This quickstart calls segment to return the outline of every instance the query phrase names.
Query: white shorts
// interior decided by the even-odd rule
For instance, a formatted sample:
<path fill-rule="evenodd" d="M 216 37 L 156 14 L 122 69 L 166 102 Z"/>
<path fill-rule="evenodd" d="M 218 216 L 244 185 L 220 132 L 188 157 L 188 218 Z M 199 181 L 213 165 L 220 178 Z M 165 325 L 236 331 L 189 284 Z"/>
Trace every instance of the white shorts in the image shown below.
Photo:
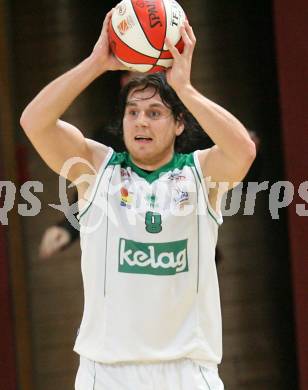
<path fill-rule="evenodd" d="M 188 359 L 184 359 L 164 362 L 144 364 L 140 363 L 136 364 L 106 364 L 98 363 L 80 356 L 80 364 L 76 378 L 75 385 L 75 390 L 223 390 L 224 386 L 216 370 L 207 368 L 196 363 Z"/>

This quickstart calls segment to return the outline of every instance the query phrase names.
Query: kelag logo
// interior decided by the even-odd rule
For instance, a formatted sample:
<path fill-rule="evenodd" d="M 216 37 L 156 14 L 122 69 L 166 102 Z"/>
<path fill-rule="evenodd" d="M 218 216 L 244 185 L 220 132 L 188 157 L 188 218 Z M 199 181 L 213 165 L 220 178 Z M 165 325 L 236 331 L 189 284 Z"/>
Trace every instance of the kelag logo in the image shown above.
<path fill-rule="evenodd" d="M 160 275 L 175 275 L 175 274 L 188 271 L 187 244 L 187 239 L 183 240 L 165 243 L 141 243 L 134 241 L 121 238 L 119 242 L 119 257 L 118 272 L 126 273 Z"/>

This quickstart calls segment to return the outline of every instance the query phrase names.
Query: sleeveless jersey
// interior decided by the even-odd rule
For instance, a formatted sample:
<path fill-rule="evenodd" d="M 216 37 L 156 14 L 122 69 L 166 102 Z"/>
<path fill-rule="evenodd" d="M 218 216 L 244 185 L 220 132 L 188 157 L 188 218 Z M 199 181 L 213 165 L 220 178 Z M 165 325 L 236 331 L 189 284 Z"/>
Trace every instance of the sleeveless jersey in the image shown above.
<path fill-rule="evenodd" d="M 110 148 L 108 154 L 99 171 L 88 204 L 79 212 L 82 258 L 81 264 L 84 287 L 84 313 L 74 349 L 79 354 L 92 360 L 104 363 L 133 362 L 152 362 L 188 358 L 209 366 L 217 367 L 222 358 L 222 336 L 219 291 L 215 261 L 215 250 L 218 228 L 223 218 L 211 208 L 208 202 L 207 189 L 202 179 L 202 174 L 197 155 L 198 151 L 191 154 L 175 154 L 170 162 L 156 171 L 148 173 L 134 164 L 127 153 L 116 153 Z"/>

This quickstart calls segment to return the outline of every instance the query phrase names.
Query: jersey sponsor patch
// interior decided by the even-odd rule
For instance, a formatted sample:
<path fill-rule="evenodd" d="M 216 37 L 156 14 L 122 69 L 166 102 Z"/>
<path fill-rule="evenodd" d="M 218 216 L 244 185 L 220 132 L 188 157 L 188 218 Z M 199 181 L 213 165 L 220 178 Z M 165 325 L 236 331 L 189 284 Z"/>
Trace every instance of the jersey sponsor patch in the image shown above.
<path fill-rule="evenodd" d="M 186 180 L 186 176 L 183 175 L 181 171 L 177 172 L 176 170 L 175 172 L 171 172 L 168 177 L 168 180 L 173 181 L 177 181 L 175 182 L 182 181 Z"/>
<path fill-rule="evenodd" d="M 189 203 L 189 193 L 180 189 L 176 189 L 174 190 L 173 199 L 176 205 L 182 206 Z"/>
<path fill-rule="evenodd" d="M 188 272 L 189 268 L 188 264 L 187 247 L 187 239 L 165 243 L 142 243 L 122 238 L 119 239 L 119 250 L 118 271 L 123 273 L 146 274 L 162 276 L 167 275 L 173 275 L 184 272 Z"/>
<path fill-rule="evenodd" d="M 121 201 L 120 205 L 123 207 L 127 207 L 129 209 L 131 208 L 132 202 L 132 193 L 128 191 L 125 187 L 122 187 L 120 191 Z"/>

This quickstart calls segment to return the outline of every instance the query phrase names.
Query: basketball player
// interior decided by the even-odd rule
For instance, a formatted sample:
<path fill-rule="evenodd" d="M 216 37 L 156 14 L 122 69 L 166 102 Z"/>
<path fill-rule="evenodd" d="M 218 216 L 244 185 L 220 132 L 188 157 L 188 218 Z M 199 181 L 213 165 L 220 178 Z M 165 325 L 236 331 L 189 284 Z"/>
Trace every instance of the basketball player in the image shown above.
<path fill-rule="evenodd" d="M 110 53 L 107 36 L 107 28 L 112 12 L 106 16 L 100 37 L 90 56 L 74 68 L 47 85 L 26 108 L 21 118 L 21 124 L 30 140 L 45 161 L 55 172 L 60 173 L 64 163 L 77 156 L 84 161 L 73 165 L 65 177 L 77 185 L 79 198 L 83 203 L 79 212 L 81 229 L 82 267 L 85 296 L 84 314 L 74 349 L 81 357 L 75 385 L 76 390 L 144 390 L 148 389 L 171 390 L 223 390 L 217 367 L 222 357 L 221 317 L 218 284 L 214 257 L 218 228 L 222 221 L 219 205 L 220 191 L 214 183 L 227 182 L 229 189 L 244 177 L 255 156 L 255 147 L 242 124 L 228 112 L 199 93 L 190 83 L 192 57 L 196 40 L 191 26 L 186 22 L 180 29 L 186 47 L 181 55 L 169 41 L 166 42 L 174 58 L 174 64 L 166 73 L 142 77 L 129 82 L 124 89 L 120 103 L 121 128 L 128 153 L 115 153 L 111 148 L 85 138 L 80 131 L 60 118 L 76 97 L 92 82 L 106 71 L 119 69 L 123 67 Z M 175 154 L 176 145 L 192 133 L 192 114 L 214 143 L 214 147 L 189 154 Z M 79 179 L 93 174 L 93 166 L 97 172 L 93 185 Z"/>

